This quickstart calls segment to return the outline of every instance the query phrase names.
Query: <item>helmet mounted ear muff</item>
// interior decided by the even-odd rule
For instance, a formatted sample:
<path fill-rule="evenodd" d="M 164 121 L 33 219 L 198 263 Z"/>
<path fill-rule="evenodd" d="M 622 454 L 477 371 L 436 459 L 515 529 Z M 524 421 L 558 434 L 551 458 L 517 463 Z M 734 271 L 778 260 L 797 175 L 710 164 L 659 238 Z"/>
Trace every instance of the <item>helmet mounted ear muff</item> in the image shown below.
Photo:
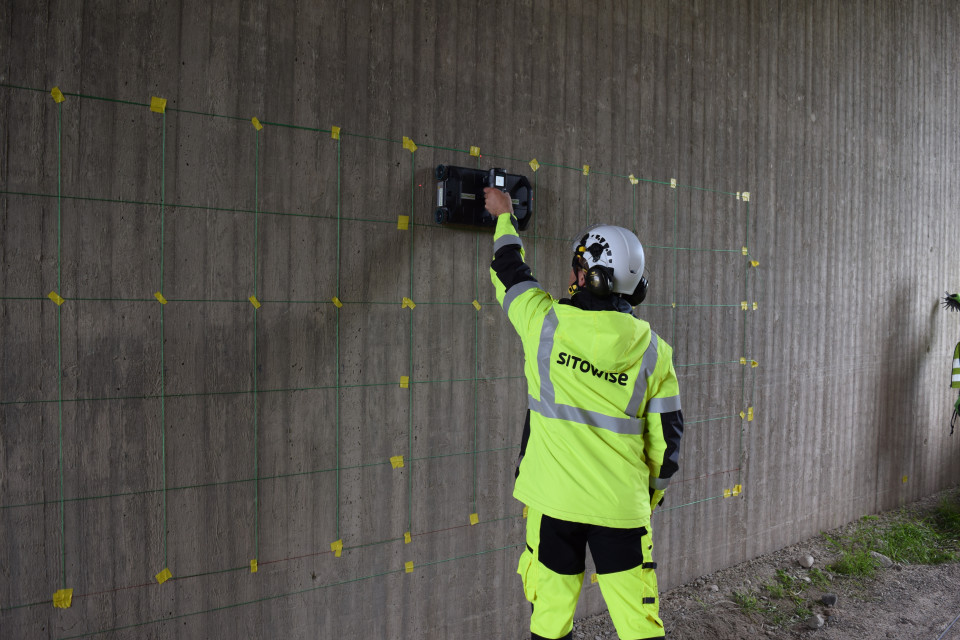
<path fill-rule="evenodd" d="M 636 288 L 632 294 L 621 296 L 632 306 L 637 306 L 643 302 L 647 294 L 649 283 L 646 277 L 642 276 Z"/>

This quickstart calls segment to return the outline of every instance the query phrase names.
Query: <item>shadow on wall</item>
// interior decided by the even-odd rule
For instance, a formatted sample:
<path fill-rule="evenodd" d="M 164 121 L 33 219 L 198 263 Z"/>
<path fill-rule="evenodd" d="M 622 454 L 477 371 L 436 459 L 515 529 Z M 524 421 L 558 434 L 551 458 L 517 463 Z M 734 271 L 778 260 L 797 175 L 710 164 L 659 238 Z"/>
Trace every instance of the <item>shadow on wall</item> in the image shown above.
<path fill-rule="evenodd" d="M 883 305 L 888 314 L 884 323 L 884 339 L 880 363 L 882 373 L 878 387 L 879 418 L 875 510 L 882 511 L 904 504 L 912 493 L 905 491 L 906 483 L 921 476 L 920 462 L 923 458 L 920 453 L 925 444 L 926 425 L 921 423 L 921 416 L 925 415 L 920 385 L 921 371 L 925 360 L 930 358 L 935 338 L 938 305 L 936 300 L 930 307 L 925 328 L 913 327 L 920 319 L 918 305 L 912 301 L 915 297 L 914 283 L 904 283 L 898 286 L 889 302 Z"/>

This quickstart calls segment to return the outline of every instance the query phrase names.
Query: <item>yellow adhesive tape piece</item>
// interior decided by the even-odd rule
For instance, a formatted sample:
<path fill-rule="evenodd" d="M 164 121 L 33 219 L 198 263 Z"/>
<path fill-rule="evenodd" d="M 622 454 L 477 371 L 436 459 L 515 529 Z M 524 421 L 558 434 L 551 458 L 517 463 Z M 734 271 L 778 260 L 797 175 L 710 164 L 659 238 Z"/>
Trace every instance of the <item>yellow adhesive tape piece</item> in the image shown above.
<path fill-rule="evenodd" d="M 159 574 L 158 572 L 155 577 L 157 581 L 161 585 L 167 581 L 172 578 L 172 574 L 168 568 L 164 568 Z"/>
<path fill-rule="evenodd" d="M 748 254 L 748 248 L 745 246 L 743 246 L 741 250 L 742 255 L 747 256 Z"/>
<path fill-rule="evenodd" d="M 632 174 L 631 173 L 628 177 L 628 178 L 631 184 L 634 185 L 638 184 L 639 180 Z"/>
<path fill-rule="evenodd" d="M 906 484 L 908 480 L 908 476 L 904 475 L 902 478 L 902 483 L 905 484 Z"/>
<path fill-rule="evenodd" d="M 481 309 L 481 305 L 477 300 L 473 300 L 472 304 L 477 311 L 480 311 Z"/>
<path fill-rule="evenodd" d="M 734 491 L 737 493 L 741 493 L 742 491 L 742 485 L 738 484 L 736 486 L 735 484 Z"/>
<path fill-rule="evenodd" d="M 399 215 L 398 217 L 397 228 L 400 230 L 408 230 L 409 226 L 409 215 Z"/>
<path fill-rule="evenodd" d="M 412 573 L 414 569 L 414 563 L 411 561 L 409 561 L 404 564 L 406 574 L 407 573 Z"/>
<path fill-rule="evenodd" d="M 676 303 L 674 302 L 671 303 L 672 308 L 676 308 Z"/>
<path fill-rule="evenodd" d="M 52 89 L 50 93 L 52 97 L 56 103 L 61 103 L 66 100 L 64 96 L 59 88 L 55 86 Z"/>
<path fill-rule="evenodd" d="M 747 414 L 747 419 L 748 421 L 752 421 L 754 417 L 754 412 L 753 407 L 748 407 Z"/>
<path fill-rule="evenodd" d="M 723 493 L 723 497 L 726 498 L 727 498 L 731 497 L 732 493 L 730 489 L 724 489 Z"/>
<path fill-rule="evenodd" d="M 402 308 L 407 308 L 414 309 L 416 305 L 415 304 L 411 299 L 407 297 L 403 297 L 402 302 Z"/>
<path fill-rule="evenodd" d="M 334 296 L 332 299 L 333 304 L 338 308 L 342 308 L 343 304 L 338 297 Z"/>
<path fill-rule="evenodd" d="M 56 291 L 52 291 L 48 294 L 48 298 L 57 304 L 58 306 L 62 305 L 65 301 Z"/>
<path fill-rule="evenodd" d="M 758 304 L 757 302 L 753 302 L 752 305 L 752 310 L 754 311 L 758 310 Z"/>
<path fill-rule="evenodd" d="M 251 122 L 254 128 L 258 131 L 262 130 L 263 127 L 257 117 L 252 117 Z"/>
<path fill-rule="evenodd" d="M 255 309 L 259 309 L 261 306 L 261 304 L 256 297 L 257 296 L 250 296 L 248 299 L 254 307 Z"/>
<path fill-rule="evenodd" d="M 403 388 L 409 388 L 409 377 L 407 376 L 401 376 L 400 381 L 400 387 Z"/>
<path fill-rule="evenodd" d="M 337 140 L 341 139 L 340 138 L 340 134 L 341 128 L 338 126 L 333 126 L 331 129 L 331 138 Z"/>
<path fill-rule="evenodd" d="M 477 146 L 471 146 L 470 149 L 470 155 L 474 157 L 480 157 L 480 148 Z"/>
<path fill-rule="evenodd" d="M 257 559 L 251 559 L 250 562 L 250 572 L 255 574 L 258 570 L 258 563 Z"/>
<path fill-rule="evenodd" d="M 743 201 L 748 202 L 750 201 L 750 192 L 743 191 L 741 195 Z"/>
<path fill-rule="evenodd" d="M 156 291 L 158 292 L 155 292 L 154 296 L 160 303 L 164 305 L 167 304 L 167 300 L 165 298 L 161 293 L 162 292 Z"/>
<path fill-rule="evenodd" d="M 404 467 L 404 460 L 402 455 L 398 455 L 390 457 L 390 462 L 393 469 L 398 469 Z"/>
<path fill-rule="evenodd" d="M 746 359 L 745 357 L 741 357 L 740 360 L 740 364 L 742 365 L 746 365 L 747 363 Z"/>
<path fill-rule="evenodd" d="M 741 301 L 741 309 L 745 311 L 748 310 L 748 302 L 746 301 Z"/>
<path fill-rule="evenodd" d="M 534 172 L 538 171 L 538 170 L 540 166 L 536 158 L 534 158 L 528 163 L 531 168 Z"/>
<path fill-rule="evenodd" d="M 759 364 L 757 361 L 753 360 L 751 360 L 751 368 L 755 368 L 759 366 Z"/>
<path fill-rule="evenodd" d="M 405 532 L 404 535 L 404 543 L 407 544 L 411 543 L 412 538 L 411 537 L 411 533 L 409 532 Z"/>
<path fill-rule="evenodd" d="M 70 607 L 72 603 L 72 597 L 73 589 L 59 589 L 53 595 L 53 607 L 65 609 Z"/>
<path fill-rule="evenodd" d="M 753 260 L 750 261 L 750 266 L 752 267 L 756 267 L 760 265 L 759 261 Z"/>
<path fill-rule="evenodd" d="M 408 137 L 404 136 L 403 139 L 403 148 L 408 149 L 412 154 L 417 150 L 417 145 L 413 141 L 413 140 Z"/>
<path fill-rule="evenodd" d="M 341 557 L 343 547 L 343 543 L 342 538 L 330 543 L 330 548 L 333 552 L 336 557 Z"/>
<path fill-rule="evenodd" d="M 582 172 L 584 176 L 588 176 L 590 172 L 590 166 L 586 164 L 584 164 L 582 170 Z"/>
<path fill-rule="evenodd" d="M 150 110 L 153 112 L 162 114 L 166 112 L 165 111 L 167 100 L 165 99 L 154 96 L 151 97 Z"/>
<path fill-rule="evenodd" d="M 525 520 L 528 516 L 529 507 L 528 506 L 524 506 L 523 511 L 523 517 Z"/>
<path fill-rule="evenodd" d="M 598 574 L 596 573 L 592 573 L 590 579 L 591 584 L 597 584 L 598 582 Z"/>
<path fill-rule="evenodd" d="M 740 493 L 740 485 L 736 485 L 732 490 L 732 496 L 737 497 Z"/>
<path fill-rule="evenodd" d="M 476 513 L 471 513 L 469 517 L 469 519 L 471 526 L 474 525 L 478 524 L 479 520 L 478 514 Z"/>
<path fill-rule="evenodd" d="M 747 416 L 746 415 L 744 411 L 742 411 L 739 413 L 739 417 L 740 415 L 741 419 L 743 419 Z"/>
<path fill-rule="evenodd" d="M 670 184 L 671 188 L 677 188 L 677 181 L 675 178 L 671 178 L 670 180 Z"/>

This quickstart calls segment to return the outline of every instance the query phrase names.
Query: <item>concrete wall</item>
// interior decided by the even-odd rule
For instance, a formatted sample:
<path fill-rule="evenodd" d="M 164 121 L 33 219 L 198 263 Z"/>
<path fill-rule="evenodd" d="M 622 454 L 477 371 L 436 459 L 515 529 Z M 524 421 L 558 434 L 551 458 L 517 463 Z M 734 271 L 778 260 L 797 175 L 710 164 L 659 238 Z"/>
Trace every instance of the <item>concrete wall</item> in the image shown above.
<path fill-rule="evenodd" d="M 196 3 L 16 2 L 0 4 L 0 635 L 4 637 L 430 637 L 522 637 L 528 611 L 514 570 L 523 532 L 522 507 L 509 496 L 525 397 L 518 344 L 496 305 L 487 276 L 490 234 L 436 227 L 432 220 L 434 165 L 503 166 L 536 182 L 536 214 L 524 241 L 541 281 L 559 296 L 565 283 L 567 239 L 591 220 L 635 227 L 647 247 L 652 293 L 639 311 L 675 348 L 687 423 L 680 476 L 655 519 L 661 585 L 667 587 L 956 483 L 960 477 L 960 438 L 946 435 L 953 397 L 947 386 L 958 321 L 937 308 L 937 296 L 960 287 L 956 249 L 958 8 L 951 2 L 236 2 Z M 587 582 L 578 615 L 602 610 L 600 591 Z M 70 609 L 52 607 L 54 591 L 73 589 Z M 164 114 L 149 110 L 151 95 L 168 100 Z M 174 578 L 160 586 L 154 577 L 166 567 Z"/>

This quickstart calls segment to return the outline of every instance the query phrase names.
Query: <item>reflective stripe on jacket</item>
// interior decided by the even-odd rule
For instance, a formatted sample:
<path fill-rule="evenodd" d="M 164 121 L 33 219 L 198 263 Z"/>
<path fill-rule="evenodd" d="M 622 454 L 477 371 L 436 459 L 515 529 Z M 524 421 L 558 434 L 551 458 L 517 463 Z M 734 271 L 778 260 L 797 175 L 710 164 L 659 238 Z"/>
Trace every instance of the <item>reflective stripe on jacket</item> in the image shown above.
<path fill-rule="evenodd" d="M 676 470 L 683 421 L 671 347 L 656 335 L 644 321 L 617 310 L 590 311 L 557 301 L 540 288 L 523 259 L 522 243 L 507 214 L 499 217 L 494 239 L 495 257 L 490 271 L 497 297 L 522 342 L 529 399 L 530 431 L 513 494 L 517 499 L 554 518 L 613 527 L 638 527 L 650 523 L 650 488 L 664 488 Z"/>
<path fill-rule="evenodd" d="M 953 363 L 952 367 L 951 388 L 960 388 L 960 343 L 958 343 L 955 349 Z"/>

